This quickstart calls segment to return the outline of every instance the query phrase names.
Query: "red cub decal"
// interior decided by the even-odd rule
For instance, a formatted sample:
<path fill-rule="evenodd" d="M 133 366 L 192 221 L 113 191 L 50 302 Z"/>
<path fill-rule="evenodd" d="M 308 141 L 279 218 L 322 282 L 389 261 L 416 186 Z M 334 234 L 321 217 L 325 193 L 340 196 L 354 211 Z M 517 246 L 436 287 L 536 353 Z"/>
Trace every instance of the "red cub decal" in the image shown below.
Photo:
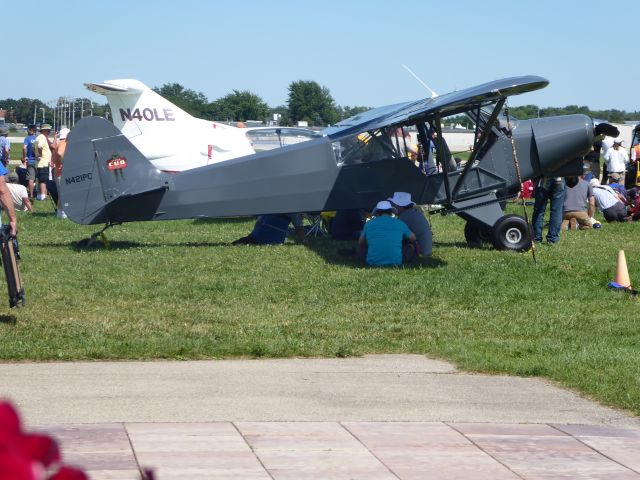
<path fill-rule="evenodd" d="M 126 158 L 121 156 L 117 154 L 113 154 L 111 160 L 110 158 L 107 162 L 107 166 L 108 170 L 112 171 L 126 168 L 127 166 L 127 162 Z"/>

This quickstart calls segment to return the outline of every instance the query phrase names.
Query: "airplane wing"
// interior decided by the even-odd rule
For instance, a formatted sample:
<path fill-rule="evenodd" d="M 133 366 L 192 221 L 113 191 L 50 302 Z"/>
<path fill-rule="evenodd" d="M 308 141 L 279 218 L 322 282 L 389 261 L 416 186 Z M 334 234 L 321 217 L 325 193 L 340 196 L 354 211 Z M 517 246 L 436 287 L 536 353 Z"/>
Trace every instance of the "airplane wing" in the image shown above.
<path fill-rule="evenodd" d="M 542 77 L 529 75 L 529 76 L 512 77 L 494 81 L 431 98 L 385 106 L 367 111 L 339 122 L 335 126 L 325 129 L 321 133 L 333 139 L 381 128 L 391 125 L 427 120 L 437 115 L 441 117 L 458 114 L 469 110 L 470 106 L 477 105 L 483 106 L 491 104 L 506 96 L 515 95 L 543 88 L 548 85 L 549 81 Z"/>

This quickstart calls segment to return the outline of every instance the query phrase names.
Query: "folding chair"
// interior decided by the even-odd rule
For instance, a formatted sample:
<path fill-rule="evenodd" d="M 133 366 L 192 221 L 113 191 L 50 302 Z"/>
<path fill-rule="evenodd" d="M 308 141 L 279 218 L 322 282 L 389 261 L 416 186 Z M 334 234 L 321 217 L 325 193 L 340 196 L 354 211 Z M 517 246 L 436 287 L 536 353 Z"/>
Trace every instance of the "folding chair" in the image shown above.
<path fill-rule="evenodd" d="M 304 217 L 310 225 L 305 227 L 305 237 L 315 236 L 313 237 L 322 236 L 327 236 L 328 232 L 326 227 L 325 220 L 321 213 L 317 213 L 305 213 Z"/>

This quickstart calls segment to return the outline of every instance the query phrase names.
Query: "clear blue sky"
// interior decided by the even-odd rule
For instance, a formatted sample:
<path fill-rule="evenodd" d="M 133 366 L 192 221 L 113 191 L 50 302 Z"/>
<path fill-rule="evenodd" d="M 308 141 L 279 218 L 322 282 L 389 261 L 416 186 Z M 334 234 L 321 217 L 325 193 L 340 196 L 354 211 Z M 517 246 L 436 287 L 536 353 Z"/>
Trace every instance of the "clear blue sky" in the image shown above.
<path fill-rule="evenodd" d="M 82 83 L 133 77 L 152 87 L 174 82 L 205 94 L 212 102 L 236 89 L 250 91 L 262 97 L 271 107 L 286 103 L 288 85 L 295 80 L 313 80 L 328 88 L 337 104 L 373 107 L 427 96 L 423 87 L 400 65 L 404 63 L 439 94 L 507 76 L 533 74 L 545 77 L 551 82 L 547 89 L 511 98 L 511 105 L 536 104 L 540 106 L 586 105 L 593 109 L 640 110 L 640 63 L 635 57 L 639 35 L 640 0 L 624 0 L 606 3 L 589 0 L 483 0 L 397 0 L 325 0 L 321 1 L 279 0 L 211 1 L 204 0 L 156 1 L 112 0 L 101 2 L 86 0 L 60 0 L 53 2 L 35 2 L 28 15 L 20 2 L 12 1 L 1 8 L 5 54 L 10 60 L 0 83 L 0 98 L 29 97 L 49 101 L 61 96 L 88 97 L 103 103 L 104 98 L 86 91 Z M 37 55 L 29 62 L 29 52 Z"/>

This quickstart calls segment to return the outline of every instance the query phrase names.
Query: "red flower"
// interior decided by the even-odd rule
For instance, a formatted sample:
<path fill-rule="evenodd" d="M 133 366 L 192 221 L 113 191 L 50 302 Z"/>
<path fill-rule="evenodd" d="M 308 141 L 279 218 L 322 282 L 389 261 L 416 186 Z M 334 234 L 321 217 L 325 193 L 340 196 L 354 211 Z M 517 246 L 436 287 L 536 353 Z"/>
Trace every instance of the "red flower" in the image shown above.
<path fill-rule="evenodd" d="M 41 480 L 47 478 L 51 480 L 88 480 L 86 474 L 78 469 L 62 465 L 58 471 L 49 477 L 45 477 L 45 469 L 53 466 L 60 462 L 61 456 L 57 442 L 49 436 L 22 432 L 20 418 L 15 408 L 8 402 L 0 401 L 0 480 Z"/>
<path fill-rule="evenodd" d="M 59 471 L 49 478 L 49 480 L 88 480 L 88 476 L 82 471 L 78 469 L 72 467 L 66 466 L 62 466 Z"/>
<path fill-rule="evenodd" d="M 19 435 L 21 431 L 21 423 L 17 412 L 13 406 L 8 402 L 4 401 L 0 401 L 0 435 L 4 434 L 11 435 Z"/>
<path fill-rule="evenodd" d="M 20 449 L 22 453 L 33 461 L 36 461 L 49 468 L 52 464 L 60 462 L 61 458 L 59 448 L 57 444 L 52 438 L 45 435 L 37 434 L 23 434 L 20 443 Z"/>
<path fill-rule="evenodd" d="M 0 479 L 5 480 L 36 480 L 37 478 L 36 473 L 31 462 L 23 457 L 20 453 L 8 448 L 4 448 L 0 446 Z"/>

